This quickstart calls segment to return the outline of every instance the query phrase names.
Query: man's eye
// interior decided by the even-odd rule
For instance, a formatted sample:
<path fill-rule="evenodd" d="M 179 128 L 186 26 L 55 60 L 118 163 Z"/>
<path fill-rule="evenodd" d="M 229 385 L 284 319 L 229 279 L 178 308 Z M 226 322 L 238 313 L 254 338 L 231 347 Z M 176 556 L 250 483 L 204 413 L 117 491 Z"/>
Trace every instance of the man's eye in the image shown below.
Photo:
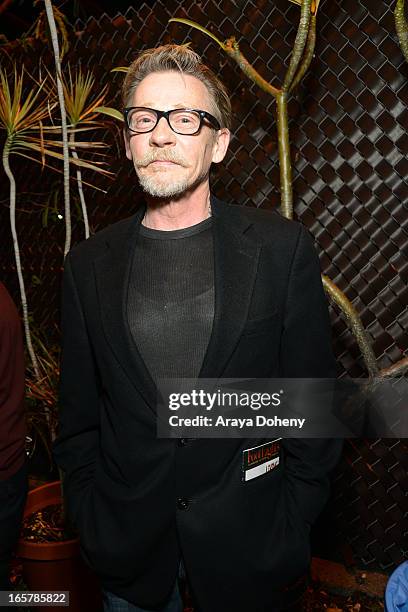
<path fill-rule="evenodd" d="M 188 115 L 183 115 L 181 116 L 177 116 L 176 121 L 177 123 L 182 124 L 189 124 L 193 122 L 194 122 L 194 118 L 192 116 Z"/>
<path fill-rule="evenodd" d="M 137 125 L 148 124 L 152 122 L 153 122 L 153 118 L 148 116 L 139 116 L 133 119 L 135 121 Z"/>

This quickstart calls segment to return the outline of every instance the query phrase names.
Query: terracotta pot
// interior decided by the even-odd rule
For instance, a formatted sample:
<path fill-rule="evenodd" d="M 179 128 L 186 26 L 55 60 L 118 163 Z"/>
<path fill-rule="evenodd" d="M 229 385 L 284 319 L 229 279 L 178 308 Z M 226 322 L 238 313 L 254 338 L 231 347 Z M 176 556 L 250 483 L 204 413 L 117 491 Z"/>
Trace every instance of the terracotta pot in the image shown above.
<path fill-rule="evenodd" d="M 33 591 L 70 591 L 70 607 L 61 608 L 61 606 L 36 606 L 35 610 L 39 612 L 48 612 L 52 610 L 68 610 L 72 612 L 98 612 L 102 609 L 100 585 L 97 578 L 85 564 L 80 556 L 79 542 L 78 538 L 61 542 L 37 543 L 19 538 L 17 553 L 23 562 L 23 578 L 29 589 Z M 29 491 L 24 512 L 24 517 L 49 505 L 61 503 L 61 484 L 59 480 L 39 487 Z"/>

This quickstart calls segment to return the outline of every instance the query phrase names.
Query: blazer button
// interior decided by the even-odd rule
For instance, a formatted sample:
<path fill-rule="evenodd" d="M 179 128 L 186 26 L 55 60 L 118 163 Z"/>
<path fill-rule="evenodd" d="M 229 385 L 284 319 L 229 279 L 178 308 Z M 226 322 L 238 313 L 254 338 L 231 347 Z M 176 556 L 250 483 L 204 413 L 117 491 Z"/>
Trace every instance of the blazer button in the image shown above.
<path fill-rule="evenodd" d="M 177 507 L 181 510 L 187 510 L 189 506 L 189 500 L 185 498 L 178 498 L 177 503 Z"/>

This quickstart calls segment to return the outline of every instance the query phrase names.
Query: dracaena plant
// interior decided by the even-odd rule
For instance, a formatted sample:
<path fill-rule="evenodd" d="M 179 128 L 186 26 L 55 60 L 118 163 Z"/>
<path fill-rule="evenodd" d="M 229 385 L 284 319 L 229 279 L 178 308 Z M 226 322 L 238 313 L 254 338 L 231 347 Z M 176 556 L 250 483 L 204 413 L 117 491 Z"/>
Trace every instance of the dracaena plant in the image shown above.
<path fill-rule="evenodd" d="M 27 300 L 16 224 L 16 210 L 17 190 L 15 177 L 9 161 L 13 155 L 18 155 L 39 163 L 43 166 L 59 171 L 55 165 L 50 165 L 47 160 L 51 158 L 61 161 L 65 158 L 61 151 L 63 144 L 60 139 L 61 127 L 52 122 L 52 113 L 57 105 L 55 89 L 48 76 L 37 82 L 31 76 L 29 82 L 25 82 L 24 67 L 19 73 L 15 64 L 11 78 L 0 68 L 0 129 L 4 130 L 6 135 L 3 148 L 2 163 L 10 185 L 10 222 L 23 314 L 23 321 L 27 347 L 34 372 L 37 378 L 41 377 L 38 361 L 31 337 Z M 105 162 L 99 161 L 90 162 L 79 158 L 77 154 L 69 160 L 77 167 L 84 167 L 107 175 L 111 174 L 102 167 Z M 75 147 L 94 148 L 103 147 L 103 143 L 83 141 L 75 143 Z M 69 127 L 68 134 L 72 135 L 77 131 L 91 128 L 90 124 L 86 127 Z"/>
<path fill-rule="evenodd" d="M 35 330 L 32 334 L 34 346 L 36 351 L 40 377 L 37 377 L 31 365 L 28 365 L 26 375 L 26 418 L 29 431 L 36 434 L 35 440 L 40 437 L 52 465 L 51 443 L 55 439 L 58 420 L 58 397 L 60 350 L 59 344 L 49 344 L 44 341 L 40 333 Z"/>
<path fill-rule="evenodd" d="M 74 128 L 69 132 L 69 144 L 72 155 L 75 160 L 78 160 L 77 148 L 90 149 L 101 148 L 108 145 L 102 143 L 86 142 L 76 143 L 76 133 L 103 127 L 105 124 L 101 121 L 97 119 L 98 109 L 103 103 L 107 92 L 107 85 L 98 92 L 95 83 L 95 79 L 91 72 L 83 73 L 80 68 L 73 73 L 70 66 L 68 66 L 68 78 L 62 78 L 62 82 L 66 112 L 70 127 Z M 77 185 L 81 206 L 85 232 L 85 237 L 89 238 L 89 224 L 86 204 L 84 195 L 82 173 L 81 168 L 78 166 L 76 170 Z"/>
<path fill-rule="evenodd" d="M 65 235 L 64 258 L 70 249 L 71 241 L 71 213 L 70 204 L 69 173 L 70 167 L 68 142 L 67 121 L 64 97 L 62 83 L 61 56 L 56 21 L 52 5 L 51 0 L 44 0 L 45 10 L 49 27 L 54 58 L 56 79 L 55 79 L 60 112 L 62 138 L 63 160 L 64 190 L 65 222 Z"/>
<path fill-rule="evenodd" d="M 11 84 L 4 70 L 0 69 L 0 128 L 5 131 L 6 136 L 3 148 L 2 161 L 4 170 L 9 180 L 10 187 L 9 198 L 11 231 L 23 313 L 23 321 L 27 347 L 36 377 L 40 377 L 38 362 L 33 346 L 30 330 L 26 292 L 21 263 L 20 252 L 16 224 L 16 181 L 10 165 L 10 156 L 14 154 L 45 163 L 45 151 L 46 145 L 44 140 L 43 123 L 55 106 L 55 101 L 44 96 L 43 90 L 45 81 L 39 84 L 33 81 L 31 89 L 25 95 L 23 90 L 24 70 L 19 73 L 14 65 L 14 78 Z M 33 151 L 40 152 L 39 159 L 33 156 Z"/>
<path fill-rule="evenodd" d="M 123 124 L 124 120 L 122 112 L 116 108 L 103 106 L 99 106 L 94 110 L 103 115 L 105 115 L 117 120 L 119 120 Z M 116 67 L 111 70 L 111 72 L 120 72 L 127 73 L 129 68 L 127 67 Z"/>
<path fill-rule="evenodd" d="M 77 183 L 85 228 L 85 235 L 89 238 L 89 225 L 87 211 L 83 191 L 83 183 L 81 170 L 78 166 L 85 165 L 108 175 L 112 173 L 102 169 L 101 162 L 95 162 L 91 164 L 79 164 L 77 147 L 92 148 L 107 146 L 101 143 L 75 142 L 75 132 L 102 126 L 96 123 L 95 118 L 96 109 L 103 101 L 106 94 L 106 88 L 94 96 L 94 78 L 89 72 L 84 76 L 80 70 L 73 79 L 70 68 L 68 80 L 63 75 L 61 60 L 67 48 L 67 37 L 62 13 L 52 4 L 51 0 L 44 0 L 45 12 L 47 18 L 55 64 L 55 76 L 53 80 L 56 89 L 60 111 L 64 172 L 64 191 L 66 236 L 64 250 L 64 258 L 69 251 L 71 242 L 71 220 L 69 183 L 70 163 L 69 150 L 72 150 L 72 159 L 77 165 Z M 57 22 L 60 28 L 63 42 L 61 52 L 58 37 Z"/>

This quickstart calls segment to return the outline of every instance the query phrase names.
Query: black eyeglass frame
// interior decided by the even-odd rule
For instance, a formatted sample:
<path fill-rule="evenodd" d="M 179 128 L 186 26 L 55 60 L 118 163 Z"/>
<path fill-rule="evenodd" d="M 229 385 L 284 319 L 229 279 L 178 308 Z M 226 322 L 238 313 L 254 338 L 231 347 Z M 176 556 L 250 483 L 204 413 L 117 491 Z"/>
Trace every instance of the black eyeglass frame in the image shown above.
<path fill-rule="evenodd" d="M 212 128 L 217 130 L 221 129 L 219 121 L 211 114 L 205 111 L 199 109 L 183 108 L 177 108 L 166 111 L 161 111 L 156 109 L 145 107 L 127 107 L 123 109 L 123 115 L 127 129 L 132 133 L 141 134 L 149 133 L 153 131 L 162 117 L 166 119 L 171 130 L 177 134 L 190 136 L 198 134 L 202 127 L 204 120 L 207 120 Z M 199 128 L 194 132 L 190 133 L 185 133 L 177 132 L 171 125 L 169 119 L 170 112 L 185 111 L 198 113 L 200 120 Z M 130 128 L 128 118 L 129 112 L 136 109 L 151 111 L 156 114 L 156 123 L 151 129 L 144 131 L 137 131 Z"/>

